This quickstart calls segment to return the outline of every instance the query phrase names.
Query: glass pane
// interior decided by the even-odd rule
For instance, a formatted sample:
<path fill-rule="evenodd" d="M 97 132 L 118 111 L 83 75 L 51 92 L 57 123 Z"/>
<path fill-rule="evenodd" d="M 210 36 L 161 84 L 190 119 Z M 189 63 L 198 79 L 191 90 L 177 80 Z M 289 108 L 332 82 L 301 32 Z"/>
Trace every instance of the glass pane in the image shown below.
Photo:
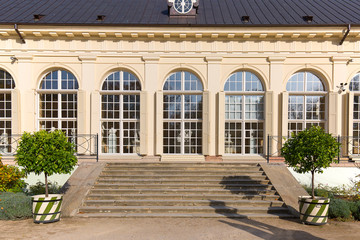
<path fill-rule="evenodd" d="M 263 96 L 245 96 L 245 119 L 259 120 L 263 120 L 264 118 L 264 111 L 263 113 L 264 105 Z"/>
<path fill-rule="evenodd" d="M 72 73 L 62 70 L 61 73 L 61 89 L 78 89 L 78 83 L 75 77 Z"/>
<path fill-rule="evenodd" d="M 226 95 L 225 98 L 225 119 L 236 119 L 241 120 L 242 118 L 242 96 L 232 95 Z"/>
<path fill-rule="evenodd" d="M 1 70 L 0 71 L 0 89 L 14 89 L 15 87 L 15 83 L 12 77 L 8 72 Z"/>
<path fill-rule="evenodd" d="M 101 133 L 102 137 L 101 142 L 101 152 L 104 153 L 120 153 L 120 122 L 116 121 L 117 122 L 102 122 L 101 129 Z"/>
<path fill-rule="evenodd" d="M 250 72 L 245 72 L 245 91 L 263 91 L 263 87 L 261 82 L 256 75 Z"/>
<path fill-rule="evenodd" d="M 263 123 L 261 122 L 254 122 L 252 123 L 246 123 L 245 126 L 245 154 L 263 154 L 264 135 L 263 132 Z"/>
<path fill-rule="evenodd" d="M 300 72 L 293 75 L 292 76 L 289 80 L 286 87 L 287 91 L 300 91 L 300 92 L 304 91 L 305 77 L 305 76 L 304 72 Z"/>
<path fill-rule="evenodd" d="M 225 84 L 224 91 L 243 91 L 243 72 L 237 72 L 233 74 L 227 79 L 227 80 Z"/>
<path fill-rule="evenodd" d="M 182 141 L 181 130 L 181 123 L 177 122 L 164 122 L 163 125 L 163 150 L 165 154 L 180 154 L 181 152 L 181 145 Z"/>
<path fill-rule="evenodd" d="M 225 154 L 242 154 L 242 134 L 241 123 L 234 123 L 226 122 L 225 125 L 225 142 L 224 140 L 225 146 Z"/>
<path fill-rule="evenodd" d="M 184 134 L 183 138 L 184 144 L 184 153 L 187 154 L 201 154 L 202 152 L 202 123 L 200 122 L 185 122 L 184 125 Z"/>
<path fill-rule="evenodd" d="M 307 91 L 324 91 L 324 87 L 321 81 L 318 77 L 313 74 L 309 72 L 306 72 L 306 82 L 307 88 L 306 86 Z"/>
<path fill-rule="evenodd" d="M 350 83 L 349 89 L 351 90 L 349 91 L 360 91 L 360 73 L 359 73 L 353 77 Z"/>

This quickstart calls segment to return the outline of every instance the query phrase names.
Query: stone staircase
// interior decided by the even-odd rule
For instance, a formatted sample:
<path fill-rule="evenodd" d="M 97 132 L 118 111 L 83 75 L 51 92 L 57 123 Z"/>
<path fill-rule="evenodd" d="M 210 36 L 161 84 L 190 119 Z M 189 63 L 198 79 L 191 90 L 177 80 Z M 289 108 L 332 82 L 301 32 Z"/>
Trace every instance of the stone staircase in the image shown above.
<path fill-rule="evenodd" d="M 294 217 L 290 213 L 273 186 L 259 165 L 255 163 L 171 163 L 142 163 L 107 163 L 95 184 L 87 195 L 79 211 L 78 216 L 87 217 L 235 217 L 241 218 L 262 217 Z"/>

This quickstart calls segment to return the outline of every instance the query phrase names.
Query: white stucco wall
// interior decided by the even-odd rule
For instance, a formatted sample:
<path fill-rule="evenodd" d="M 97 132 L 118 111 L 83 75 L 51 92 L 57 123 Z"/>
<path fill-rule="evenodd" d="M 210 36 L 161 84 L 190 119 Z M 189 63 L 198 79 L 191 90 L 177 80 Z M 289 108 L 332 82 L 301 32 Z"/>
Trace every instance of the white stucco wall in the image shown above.
<path fill-rule="evenodd" d="M 315 187 L 319 184 L 327 185 L 331 187 L 346 185 L 345 186 L 351 185 L 351 180 L 354 180 L 357 175 L 360 175 L 360 169 L 359 169 L 355 167 L 331 167 L 329 168 L 324 170 L 324 172 L 319 174 L 315 174 Z M 293 175 L 301 184 L 310 185 L 311 185 L 311 173 L 303 174 L 296 173 L 292 168 L 288 168 L 289 170 Z"/>
<path fill-rule="evenodd" d="M 71 173 L 71 174 L 55 174 L 48 177 L 48 181 L 55 182 L 57 182 L 59 186 L 61 186 L 65 184 L 65 183 L 72 174 L 76 169 L 78 167 L 76 166 L 74 170 Z M 30 173 L 25 180 L 25 182 L 29 185 L 34 185 L 39 181 L 44 183 L 45 181 L 45 179 L 44 174 L 36 175 L 34 173 Z"/>

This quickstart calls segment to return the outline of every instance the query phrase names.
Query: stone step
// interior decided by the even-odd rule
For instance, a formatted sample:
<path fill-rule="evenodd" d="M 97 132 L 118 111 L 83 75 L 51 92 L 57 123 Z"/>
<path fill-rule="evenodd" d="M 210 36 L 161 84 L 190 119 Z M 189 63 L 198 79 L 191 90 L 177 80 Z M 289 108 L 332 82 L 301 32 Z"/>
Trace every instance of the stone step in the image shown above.
<path fill-rule="evenodd" d="M 98 179 L 128 179 L 126 180 L 133 179 L 146 179 L 167 180 L 173 179 L 178 180 L 215 180 L 226 181 L 230 179 L 234 180 L 235 179 L 257 180 L 264 180 L 268 178 L 262 173 L 252 173 L 254 174 L 242 175 L 223 175 L 219 174 L 207 175 L 145 175 L 130 175 L 132 174 L 126 175 L 112 175 L 114 174 L 105 175 L 101 174 Z"/>
<path fill-rule="evenodd" d="M 138 162 L 137 163 L 131 162 L 110 162 L 105 165 L 110 166 L 147 166 L 145 167 L 152 166 L 157 166 L 162 167 L 166 166 L 167 167 L 169 166 L 173 167 L 194 166 L 213 166 L 217 167 L 222 166 L 232 166 L 237 167 L 242 166 L 246 167 L 247 166 L 259 166 L 259 164 L 257 163 L 244 163 L 224 162 L 188 162 L 184 163 L 178 162 Z"/>
<path fill-rule="evenodd" d="M 247 171 L 257 171 L 261 170 L 260 166 L 248 166 L 244 167 L 236 166 L 218 166 L 220 167 L 212 166 L 178 166 L 180 167 L 162 166 L 118 166 L 114 165 L 116 166 L 108 166 L 104 167 L 104 171 L 111 170 L 136 171 L 181 171 L 185 172 L 190 171 L 208 171 L 212 172 L 235 171 L 240 171 L 238 172 Z"/>
<path fill-rule="evenodd" d="M 287 213 L 288 209 L 285 207 L 250 207 L 246 206 L 232 207 L 216 205 L 212 206 L 103 206 L 99 207 L 95 206 L 84 206 L 79 209 L 79 213 L 234 213 L 239 214 L 258 213 L 262 214 L 271 213 Z"/>
<path fill-rule="evenodd" d="M 87 218 L 245 218 L 249 219 L 264 218 L 278 219 L 279 218 L 294 218 L 293 214 L 285 213 L 273 213 L 269 214 L 257 213 L 248 213 L 244 214 L 234 213 L 221 213 L 223 214 L 217 213 L 81 213 L 76 216 Z"/>
<path fill-rule="evenodd" d="M 260 184 L 185 184 L 181 183 L 173 184 L 163 184 L 165 183 L 157 184 L 153 184 L 147 183 L 149 184 L 133 183 L 117 183 L 113 184 L 109 183 L 98 183 L 94 185 L 93 189 L 149 189 L 147 188 L 154 189 L 198 189 L 200 192 L 204 189 L 227 189 L 229 190 L 244 189 L 248 188 L 253 189 L 262 189 L 260 190 L 268 189 L 272 189 L 273 187 L 272 185 Z"/>
<path fill-rule="evenodd" d="M 191 180 L 181 179 L 168 180 L 154 179 L 98 179 L 97 183 L 103 183 L 114 184 L 118 183 L 131 184 L 197 184 L 201 185 L 206 184 L 220 184 L 224 185 L 231 184 L 268 184 L 271 182 L 268 180 L 257 180 L 245 179 L 241 179 L 233 178 L 235 179 L 219 180 L 203 180 L 195 179 Z"/>
<path fill-rule="evenodd" d="M 261 206 L 264 207 L 281 207 L 285 204 L 281 201 L 275 201 L 253 200 L 230 200 L 226 199 L 221 201 L 219 200 L 162 200 L 164 199 L 158 200 L 145 200 L 134 199 L 132 200 L 87 200 L 84 202 L 84 206 L 97 206 L 101 207 L 106 206 L 210 206 L 208 205 L 215 206 L 213 205 L 221 206 L 236 207 L 240 206 L 257 207 Z"/>
<path fill-rule="evenodd" d="M 126 170 L 103 170 L 101 174 L 102 176 L 105 175 L 142 175 L 146 176 L 153 175 L 185 175 L 183 174 L 190 175 L 214 175 L 214 174 L 226 176 L 239 175 L 245 175 L 250 174 L 259 175 L 264 174 L 258 170 L 240 170 L 236 171 L 232 170 L 226 171 L 225 170 L 219 171 L 196 170 L 192 171 L 174 170 L 136 170 L 132 171 Z"/>
<path fill-rule="evenodd" d="M 276 201 L 279 199 L 279 195 L 269 194 L 244 194 L 240 195 L 236 194 L 228 195 L 230 194 L 210 194 L 204 195 L 198 192 L 190 194 L 185 194 L 187 195 L 177 193 L 169 194 L 163 195 L 165 194 L 153 194 L 149 193 L 135 194 L 128 194 L 98 193 L 91 193 L 85 198 L 88 200 L 148 200 L 199 200 L 216 201 L 237 200 L 235 201 L 242 200 L 257 200 L 272 201 Z"/>
<path fill-rule="evenodd" d="M 192 194 L 197 193 L 205 195 L 210 194 L 222 194 L 226 195 L 241 194 L 267 194 L 272 195 L 276 193 L 276 190 L 262 189 L 248 189 L 250 188 L 243 189 L 239 188 L 235 189 L 202 189 L 201 191 L 198 189 L 142 189 L 98 189 L 96 188 L 89 191 L 93 194 L 165 194 L 172 194 L 177 193 L 185 195 L 188 194 Z"/>

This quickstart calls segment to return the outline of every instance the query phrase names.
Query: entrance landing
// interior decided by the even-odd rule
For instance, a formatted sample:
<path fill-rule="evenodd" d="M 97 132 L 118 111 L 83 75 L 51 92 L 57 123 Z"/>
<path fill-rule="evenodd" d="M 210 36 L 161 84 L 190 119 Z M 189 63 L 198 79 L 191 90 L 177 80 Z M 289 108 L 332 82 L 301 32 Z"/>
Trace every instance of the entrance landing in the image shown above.
<path fill-rule="evenodd" d="M 81 164 L 66 184 L 67 190 L 64 197 L 63 212 L 64 216 L 103 217 L 235 217 L 242 218 L 265 217 L 291 217 L 297 212 L 294 200 L 298 195 L 293 198 L 291 192 L 297 183 L 285 166 L 277 165 L 271 166 L 266 164 L 225 162 L 217 163 L 201 162 L 193 163 L 161 162 L 151 163 L 147 162 L 127 163 L 113 163 Z M 305 190 L 301 191 L 301 185 L 293 194 L 307 195 Z M 291 183 L 293 187 L 284 185 L 282 183 Z"/>

